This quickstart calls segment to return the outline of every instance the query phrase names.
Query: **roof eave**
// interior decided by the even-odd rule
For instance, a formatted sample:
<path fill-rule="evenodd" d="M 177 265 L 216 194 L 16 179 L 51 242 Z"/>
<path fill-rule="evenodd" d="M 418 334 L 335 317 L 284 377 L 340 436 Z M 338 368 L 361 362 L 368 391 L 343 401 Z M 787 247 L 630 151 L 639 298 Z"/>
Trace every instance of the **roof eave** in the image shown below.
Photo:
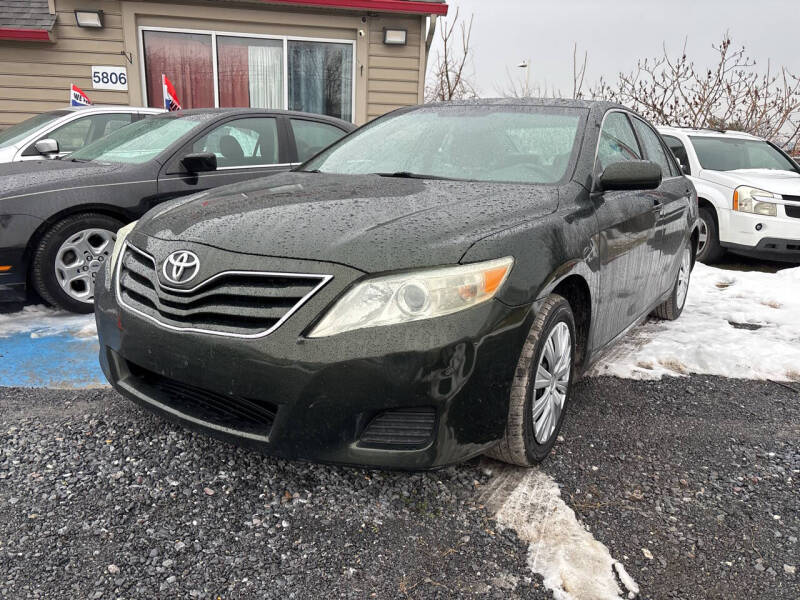
<path fill-rule="evenodd" d="M 0 40 L 17 41 L 49 42 L 54 41 L 52 32 L 46 29 L 11 28 L 0 28 Z"/>
<path fill-rule="evenodd" d="M 305 6 L 309 7 L 330 8 L 394 13 L 424 15 L 432 15 L 443 16 L 447 15 L 449 8 L 447 4 L 442 2 L 430 2 L 422 0 L 260 0 L 269 4 Z"/>

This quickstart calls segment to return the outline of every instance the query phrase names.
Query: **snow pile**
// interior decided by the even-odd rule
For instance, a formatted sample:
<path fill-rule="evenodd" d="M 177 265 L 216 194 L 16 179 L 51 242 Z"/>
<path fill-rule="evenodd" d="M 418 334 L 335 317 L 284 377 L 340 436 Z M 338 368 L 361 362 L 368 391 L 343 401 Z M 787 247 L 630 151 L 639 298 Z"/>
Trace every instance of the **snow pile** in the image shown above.
<path fill-rule="evenodd" d="M 622 564 L 612 558 L 607 548 L 593 537 L 577 519 L 573 510 L 562 500 L 558 486 L 551 477 L 537 469 L 522 469 L 502 466 L 500 472 L 490 481 L 480 498 L 493 513 L 500 526 L 513 528 L 521 539 L 529 543 L 527 562 L 530 569 L 543 577 L 545 586 L 552 591 L 555 600 L 618 600 L 622 598 L 635 598 L 639 592 L 638 586 L 625 570 Z"/>
<path fill-rule="evenodd" d="M 800 268 L 786 269 L 775 274 L 756 272 L 737 272 L 718 269 L 698 263 L 693 272 L 686 307 L 681 317 L 673 322 L 651 320 L 635 329 L 591 369 L 590 375 L 610 375 L 627 378 L 658 379 L 664 375 L 707 374 L 738 378 L 800 381 Z"/>
<path fill-rule="evenodd" d="M 9 337 L 16 334 L 25 334 L 30 333 L 31 338 L 49 337 L 59 335 L 69 335 L 79 338 L 93 338 L 97 337 L 94 315 L 78 315 L 59 311 L 39 305 L 40 306 L 25 306 L 21 312 L 6 314 L 0 314 L 0 338 Z"/>

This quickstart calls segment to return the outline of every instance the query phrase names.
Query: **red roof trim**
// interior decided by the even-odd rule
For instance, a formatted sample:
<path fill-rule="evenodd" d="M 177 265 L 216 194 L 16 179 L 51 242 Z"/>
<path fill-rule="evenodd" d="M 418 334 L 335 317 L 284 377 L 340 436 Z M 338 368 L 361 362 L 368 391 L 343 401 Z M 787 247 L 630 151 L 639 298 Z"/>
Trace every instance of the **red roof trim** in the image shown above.
<path fill-rule="evenodd" d="M 39 29 L 22 29 L 0 28 L 0 39 L 8 40 L 29 41 L 50 41 L 50 34 L 47 30 Z"/>
<path fill-rule="evenodd" d="M 263 0 L 268 3 L 281 4 L 287 4 L 362 10 L 380 12 L 391 12 L 411 14 L 424 14 L 447 15 L 448 11 L 448 5 L 444 3 L 429 2 L 409 0 Z"/>

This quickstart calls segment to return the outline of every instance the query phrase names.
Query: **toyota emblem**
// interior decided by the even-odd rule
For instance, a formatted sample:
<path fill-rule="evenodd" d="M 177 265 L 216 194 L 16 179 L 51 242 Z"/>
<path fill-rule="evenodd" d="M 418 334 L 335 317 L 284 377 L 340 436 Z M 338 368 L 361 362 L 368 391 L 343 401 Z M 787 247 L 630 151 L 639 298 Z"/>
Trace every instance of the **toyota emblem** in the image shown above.
<path fill-rule="evenodd" d="M 175 284 L 183 284 L 192 280 L 199 273 L 199 259 L 197 255 L 190 251 L 184 250 L 179 250 L 170 254 L 164 262 L 162 271 L 166 280 Z"/>

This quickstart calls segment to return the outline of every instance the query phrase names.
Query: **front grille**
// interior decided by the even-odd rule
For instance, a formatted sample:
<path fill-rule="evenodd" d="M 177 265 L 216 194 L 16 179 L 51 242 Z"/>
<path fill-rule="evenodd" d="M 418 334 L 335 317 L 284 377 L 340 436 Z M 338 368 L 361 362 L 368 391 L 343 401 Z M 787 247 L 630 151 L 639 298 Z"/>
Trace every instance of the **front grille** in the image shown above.
<path fill-rule="evenodd" d="M 124 250 L 117 276 L 118 300 L 126 307 L 173 329 L 243 337 L 259 337 L 267 335 L 276 329 L 331 278 L 325 275 L 230 271 L 220 273 L 190 291 L 167 289 L 159 284 L 154 258 L 128 244 Z"/>
<path fill-rule="evenodd" d="M 230 433 L 239 432 L 265 438 L 269 435 L 278 408 L 273 404 L 257 400 L 217 393 L 172 379 L 127 362 L 128 370 L 135 381 L 134 386 L 158 402 L 201 424 Z"/>
<path fill-rule="evenodd" d="M 800 205 L 795 206 L 785 205 L 785 208 L 787 216 L 795 218 L 800 218 Z M 800 198 L 797 199 L 800 201 Z"/>
<path fill-rule="evenodd" d="M 382 412 L 372 419 L 360 437 L 359 445 L 368 447 L 410 449 L 426 447 L 433 440 L 435 419 L 435 410 L 430 407 L 419 408 L 397 409 Z"/>

